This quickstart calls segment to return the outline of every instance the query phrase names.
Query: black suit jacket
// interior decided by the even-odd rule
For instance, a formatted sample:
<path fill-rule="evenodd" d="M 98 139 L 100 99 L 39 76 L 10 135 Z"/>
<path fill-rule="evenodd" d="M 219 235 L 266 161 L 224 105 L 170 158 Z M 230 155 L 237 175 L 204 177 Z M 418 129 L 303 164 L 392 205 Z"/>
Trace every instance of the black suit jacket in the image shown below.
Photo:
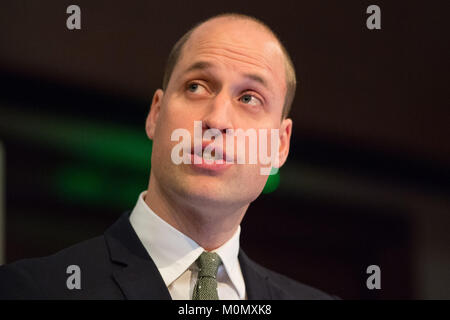
<path fill-rule="evenodd" d="M 129 212 L 127 212 L 101 236 L 82 242 L 50 256 L 40 258 L 26 259 L 0 267 L 0 299 L 171 299 L 169 292 L 157 268 L 136 234 L 129 221 Z M 248 299 L 332 299 L 336 298 L 318 290 L 297 282 L 263 267 L 250 260 L 241 249 L 238 256 L 245 283 Z M 66 269 L 71 265 L 76 265 L 80 267 L 81 289 L 75 289 L 69 290 L 66 283 L 69 276 Z"/>

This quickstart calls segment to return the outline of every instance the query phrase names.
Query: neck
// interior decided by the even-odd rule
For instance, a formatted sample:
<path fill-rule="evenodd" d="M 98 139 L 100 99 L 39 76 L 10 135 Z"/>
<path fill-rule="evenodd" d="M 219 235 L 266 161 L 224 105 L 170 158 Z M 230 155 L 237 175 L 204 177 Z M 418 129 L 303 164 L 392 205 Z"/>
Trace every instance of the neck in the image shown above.
<path fill-rule="evenodd" d="M 151 175 L 149 186 L 145 198 L 146 204 L 162 219 L 176 229 L 192 239 L 203 248 L 208 251 L 214 250 L 219 247 L 231 238 L 240 224 L 249 204 L 243 206 L 221 205 L 217 203 L 208 203 L 204 201 L 199 201 L 200 205 L 193 203 L 192 199 L 186 199 L 169 193 L 162 189 Z"/>

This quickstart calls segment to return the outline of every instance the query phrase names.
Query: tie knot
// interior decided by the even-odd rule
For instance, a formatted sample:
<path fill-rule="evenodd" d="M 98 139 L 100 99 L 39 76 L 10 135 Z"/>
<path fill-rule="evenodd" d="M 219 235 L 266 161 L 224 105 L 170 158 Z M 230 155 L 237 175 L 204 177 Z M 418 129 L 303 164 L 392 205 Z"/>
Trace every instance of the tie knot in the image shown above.
<path fill-rule="evenodd" d="M 208 252 L 204 251 L 197 260 L 197 264 L 199 268 L 199 277 L 209 277 L 216 278 L 217 273 L 219 265 L 221 264 L 221 260 L 218 254 L 213 252 Z"/>

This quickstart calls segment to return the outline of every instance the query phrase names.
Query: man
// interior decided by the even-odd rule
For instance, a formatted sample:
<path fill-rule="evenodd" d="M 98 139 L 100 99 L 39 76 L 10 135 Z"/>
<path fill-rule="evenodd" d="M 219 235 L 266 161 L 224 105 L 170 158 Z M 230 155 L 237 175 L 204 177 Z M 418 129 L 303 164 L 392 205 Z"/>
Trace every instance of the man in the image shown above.
<path fill-rule="evenodd" d="M 266 25 L 252 17 L 236 14 L 224 14 L 212 18 L 198 25 L 183 36 L 175 45 L 169 57 L 162 88 L 155 92 L 146 124 L 147 136 L 153 140 L 152 163 L 148 189 L 139 196 L 137 203 L 131 214 L 126 213 L 102 236 L 76 245 L 49 257 L 24 260 L 2 267 L 0 273 L 1 296 L 8 298 L 131 299 L 332 299 L 329 295 L 266 269 L 249 259 L 239 247 L 240 223 L 250 203 L 259 196 L 267 180 L 267 174 L 262 174 L 262 162 L 235 163 L 244 151 L 249 156 L 252 146 L 224 148 L 225 142 L 233 142 L 236 136 L 228 135 L 234 130 L 258 130 L 258 141 L 275 133 L 276 143 L 268 148 L 273 157 L 272 167 L 277 168 L 285 163 L 289 150 L 292 122 L 287 116 L 294 96 L 296 84 L 294 68 L 288 54 L 276 36 Z M 177 129 L 194 137 L 194 143 L 189 140 L 182 145 L 183 162 L 176 161 L 178 140 L 173 137 Z M 217 144 L 213 154 L 206 155 L 207 142 L 223 141 Z M 214 139 L 204 139 L 206 131 L 215 133 Z"/>

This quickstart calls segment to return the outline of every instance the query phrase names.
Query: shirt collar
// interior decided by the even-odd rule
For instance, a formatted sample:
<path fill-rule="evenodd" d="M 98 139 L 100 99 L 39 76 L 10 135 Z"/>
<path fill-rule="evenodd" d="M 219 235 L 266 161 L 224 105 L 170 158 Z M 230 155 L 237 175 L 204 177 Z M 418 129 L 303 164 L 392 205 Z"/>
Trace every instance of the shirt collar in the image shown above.
<path fill-rule="evenodd" d="M 239 264 L 238 257 L 239 249 L 240 227 L 239 225 L 237 229 L 231 238 L 221 246 L 213 251 L 217 253 L 221 259 L 224 267 L 229 278 L 233 284 L 238 293 L 239 296 L 242 300 L 245 293 L 245 284 L 243 280 L 241 270 Z"/>
<path fill-rule="evenodd" d="M 167 287 L 186 271 L 197 259 L 200 255 L 205 250 L 193 240 L 173 227 L 162 219 L 145 203 L 144 198 L 147 191 L 143 191 L 139 196 L 136 204 L 130 216 L 130 222 L 143 245 L 155 263 Z M 228 276 L 241 297 L 245 294 L 245 286 L 243 281 L 239 281 L 240 271 L 238 260 L 240 229 L 239 225 L 232 237 L 220 247 L 214 250 L 220 257 Z"/>

